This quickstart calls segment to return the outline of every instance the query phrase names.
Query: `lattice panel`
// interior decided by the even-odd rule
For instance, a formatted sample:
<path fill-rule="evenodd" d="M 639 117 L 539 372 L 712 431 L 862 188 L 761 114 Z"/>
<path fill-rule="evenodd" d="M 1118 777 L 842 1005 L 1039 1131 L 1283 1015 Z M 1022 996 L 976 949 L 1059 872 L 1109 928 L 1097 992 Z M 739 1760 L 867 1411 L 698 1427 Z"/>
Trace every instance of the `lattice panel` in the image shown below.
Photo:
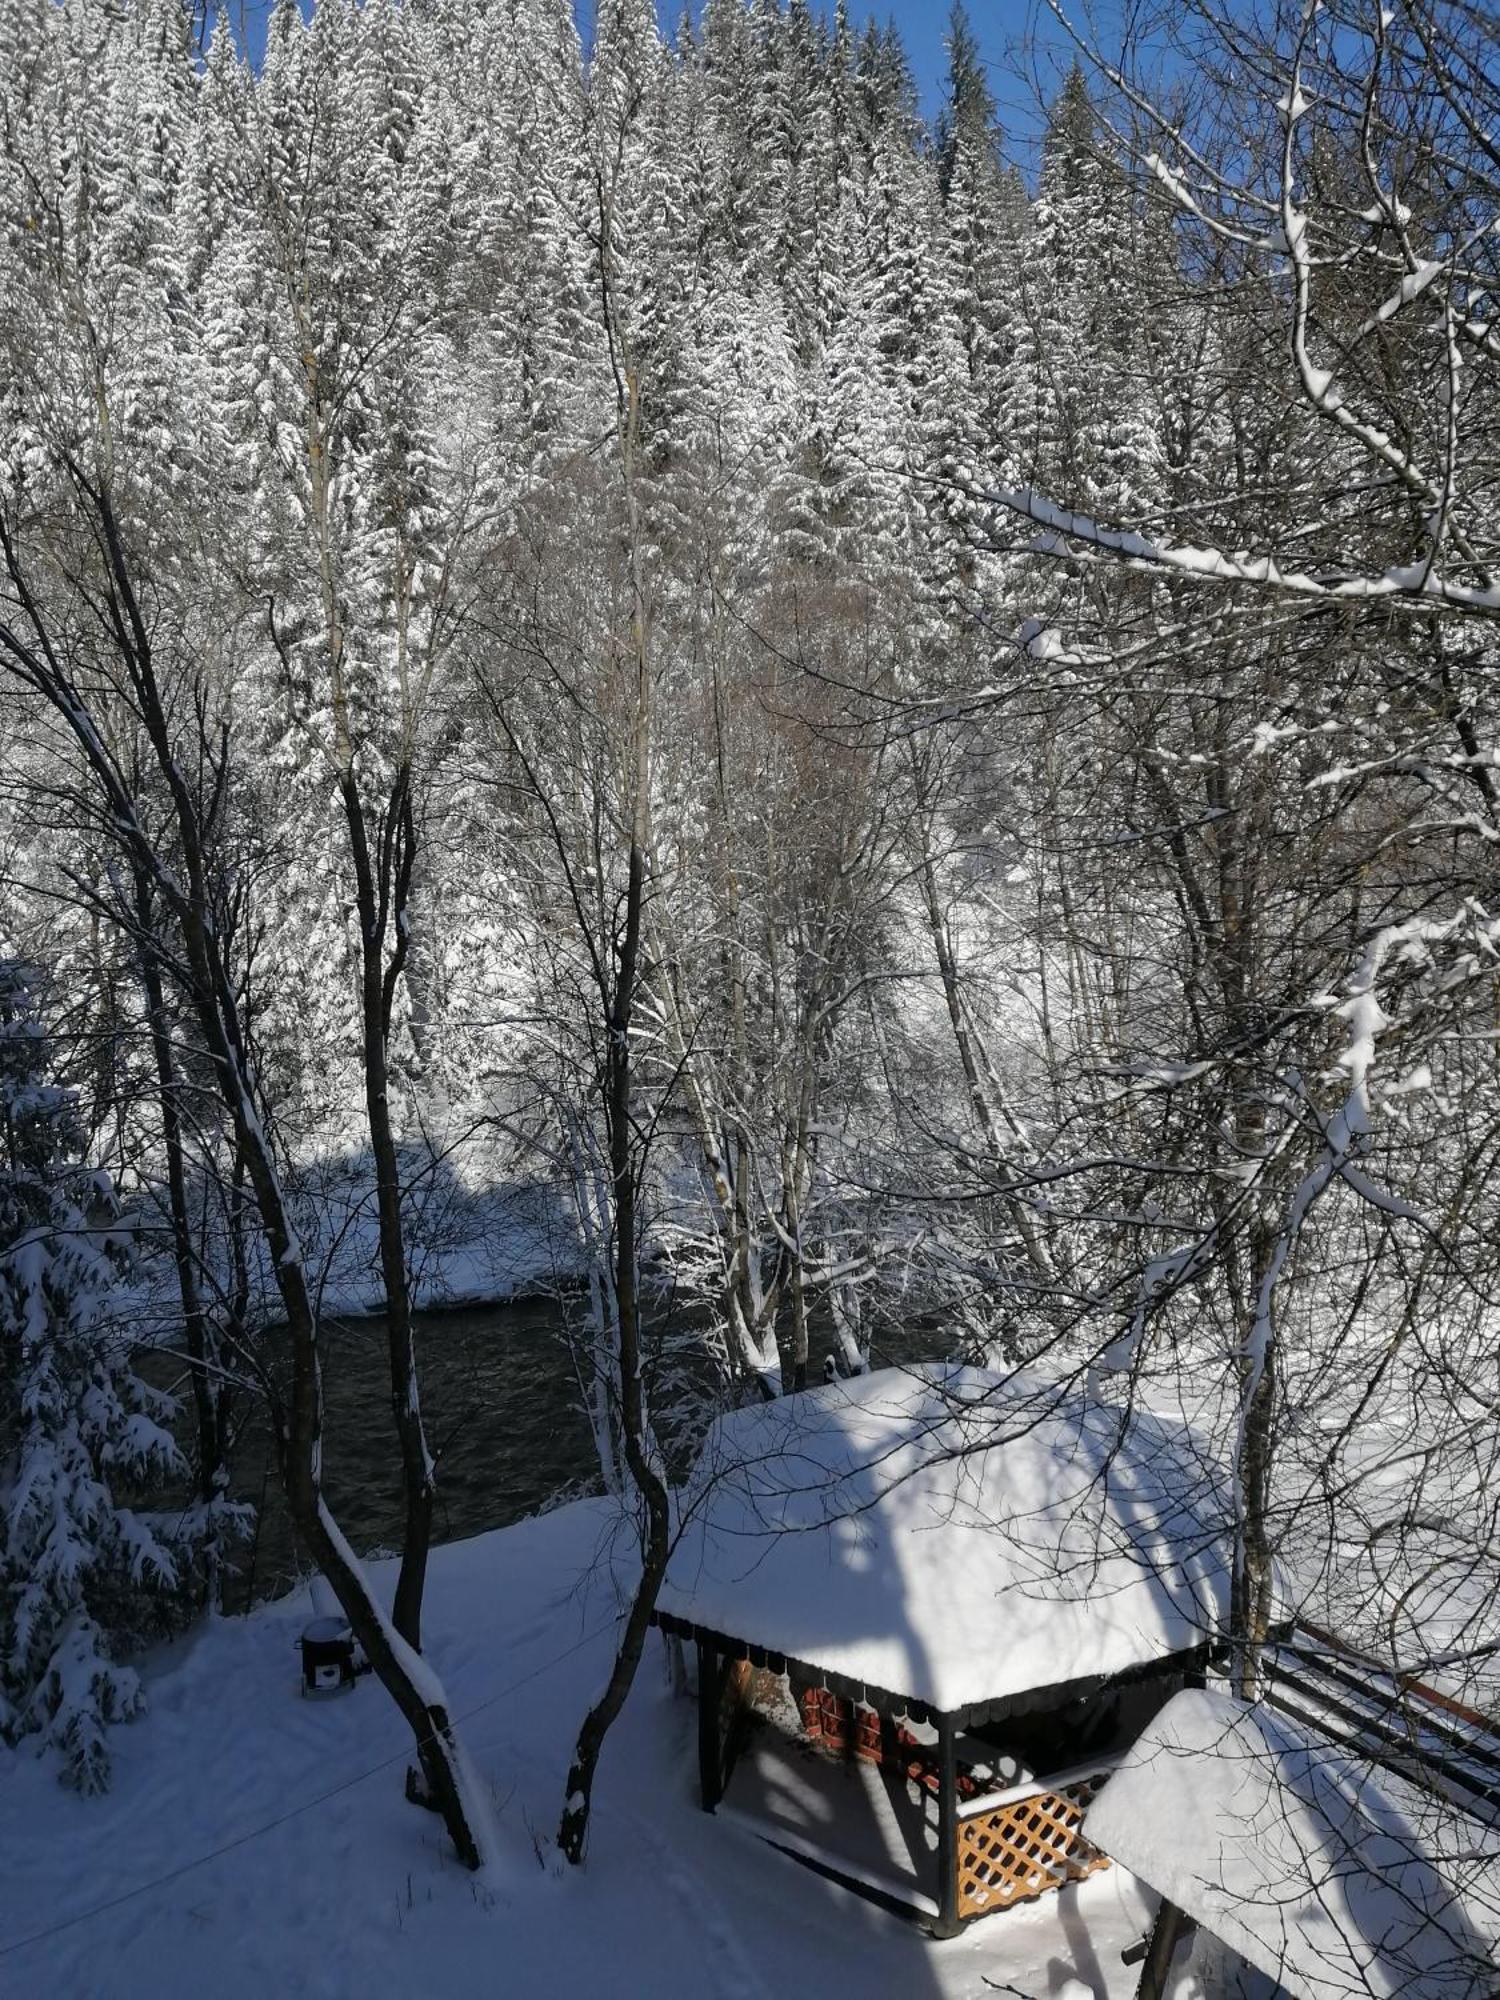
<path fill-rule="evenodd" d="M 1106 1773 L 1065 1786 L 1061 1791 L 1035 1794 L 989 1811 L 960 1818 L 957 1831 L 959 1916 L 968 1917 L 1027 1901 L 1109 1866 L 1108 1858 L 1083 1839 L 1079 1830 L 1088 1804 L 1103 1784 Z"/>

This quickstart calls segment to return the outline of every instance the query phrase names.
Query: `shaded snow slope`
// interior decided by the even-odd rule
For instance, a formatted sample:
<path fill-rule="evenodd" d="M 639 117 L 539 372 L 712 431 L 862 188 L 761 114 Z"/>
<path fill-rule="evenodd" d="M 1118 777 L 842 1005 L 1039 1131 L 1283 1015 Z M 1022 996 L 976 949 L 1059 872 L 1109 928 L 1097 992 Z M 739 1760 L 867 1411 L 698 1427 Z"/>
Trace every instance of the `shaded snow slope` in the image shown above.
<path fill-rule="evenodd" d="M 1137 1979 L 1118 1954 L 1144 1928 L 1148 1903 L 1124 1871 L 1110 1870 L 1054 1900 L 995 1918 L 941 1946 L 696 1807 L 693 1705 L 670 1696 L 656 1640 L 602 1766 L 594 1840 L 586 1870 L 560 1877 L 537 1862 L 532 1828 L 545 1847 L 556 1819 L 573 1729 L 606 1670 L 613 1602 L 602 1559 L 614 1521 L 605 1502 L 589 1502 L 434 1552 L 428 1602 L 430 1643 L 477 1767 L 492 1787 L 508 1850 L 502 1889 L 483 1891 L 447 1858 L 438 1821 L 402 1801 L 403 1728 L 373 1681 L 325 1702 L 298 1699 L 295 1638 L 310 1610 L 305 1590 L 241 1620 L 221 1620 L 146 1665 L 151 1712 L 118 1736 L 118 1782 L 107 1798 L 84 1802 L 59 1788 L 48 1765 L 28 1754 L 0 1753 L 0 1990 L 11 2000 L 152 2000 L 200 1992 L 221 2000 L 313 1995 L 314 2000 L 435 2000 L 483 1994 L 751 2000 L 857 1991 L 863 2000 L 972 2000 L 996 1991 L 1126 2000 Z M 17 1950 L 16 1941 L 82 1919 Z"/>

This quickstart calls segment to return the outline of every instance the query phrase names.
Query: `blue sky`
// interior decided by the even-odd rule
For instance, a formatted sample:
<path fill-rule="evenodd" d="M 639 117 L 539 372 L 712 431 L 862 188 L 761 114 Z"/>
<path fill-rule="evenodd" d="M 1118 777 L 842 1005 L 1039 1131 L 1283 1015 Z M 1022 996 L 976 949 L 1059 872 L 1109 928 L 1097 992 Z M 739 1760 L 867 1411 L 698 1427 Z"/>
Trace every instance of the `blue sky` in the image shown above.
<path fill-rule="evenodd" d="M 1036 134 L 1037 120 L 1033 90 L 1022 78 L 1035 74 L 1048 95 L 1056 86 L 1060 66 L 1067 64 L 1060 35 L 1041 0 L 967 0 L 973 28 L 991 68 L 991 81 L 1005 127 L 1023 158 Z M 850 0 L 851 14 L 860 25 L 872 12 L 879 20 L 894 19 L 908 51 L 928 115 L 934 115 L 940 103 L 946 64 L 945 48 L 949 0 L 876 0 L 874 7 Z M 233 19 L 243 18 L 253 48 L 263 39 L 265 21 L 273 0 L 222 0 Z M 665 0 L 664 12 L 674 19 L 680 10 L 679 0 Z M 580 0 L 586 11 L 590 0 Z"/>

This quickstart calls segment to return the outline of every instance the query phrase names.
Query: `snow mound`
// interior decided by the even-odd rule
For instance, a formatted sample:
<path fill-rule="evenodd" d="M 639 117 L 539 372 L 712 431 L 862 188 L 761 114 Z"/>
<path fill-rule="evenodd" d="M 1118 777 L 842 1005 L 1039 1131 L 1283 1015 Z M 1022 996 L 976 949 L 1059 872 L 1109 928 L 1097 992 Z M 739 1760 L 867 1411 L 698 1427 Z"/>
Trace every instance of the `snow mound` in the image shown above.
<path fill-rule="evenodd" d="M 1426 2000 L 1491 2000 L 1500 1989 L 1500 1837 L 1451 1805 L 1338 1749 L 1284 1715 L 1205 1690 L 1180 1693 L 1163 1709 L 1092 1805 L 1084 1825 L 1088 1838 L 1300 2000 L 1378 2000 L 1406 1994 Z"/>

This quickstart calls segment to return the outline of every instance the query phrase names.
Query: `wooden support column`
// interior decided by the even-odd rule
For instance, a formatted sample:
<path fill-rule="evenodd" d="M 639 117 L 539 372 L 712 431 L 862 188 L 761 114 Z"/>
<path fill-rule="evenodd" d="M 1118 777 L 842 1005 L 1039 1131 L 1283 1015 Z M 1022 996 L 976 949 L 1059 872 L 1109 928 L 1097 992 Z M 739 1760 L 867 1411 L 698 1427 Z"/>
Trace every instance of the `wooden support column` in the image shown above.
<path fill-rule="evenodd" d="M 752 1669 L 749 1659 L 727 1657 L 722 1661 L 718 1711 L 721 1733 L 719 1796 L 726 1791 L 740 1754 L 744 1748 L 749 1734 L 749 1712 L 747 1698 Z"/>
<path fill-rule="evenodd" d="M 722 1796 L 723 1786 L 722 1754 L 720 1736 L 720 1709 L 722 1697 L 722 1683 L 718 1650 L 700 1639 L 696 1643 L 698 1702 L 698 1739 L 701 1805 L 706 1812 L 714 1812 Z"/>
<path fill-rule="evenodd" d="M 940 1938 L 952 1937 L 959 1932 L 957 1847 L 958 1835 L 958 1815 L 956 1727 L 952 1714 L 940 1714 L 934 1717 L 938 1731 L 938 1854 L 937 1889 L 938 1913 L 933 1926 L 933 1935 Z"/>
<path fill-rule="evenodd" d="M 1177 1945 L 1193 1928 L 1192 1923 L 1178 1907 L 1163 1899 L 1148 1941 L 1142 1971 L 1137 1989 L 1137 2000 L 1163 2000 Z"/>

